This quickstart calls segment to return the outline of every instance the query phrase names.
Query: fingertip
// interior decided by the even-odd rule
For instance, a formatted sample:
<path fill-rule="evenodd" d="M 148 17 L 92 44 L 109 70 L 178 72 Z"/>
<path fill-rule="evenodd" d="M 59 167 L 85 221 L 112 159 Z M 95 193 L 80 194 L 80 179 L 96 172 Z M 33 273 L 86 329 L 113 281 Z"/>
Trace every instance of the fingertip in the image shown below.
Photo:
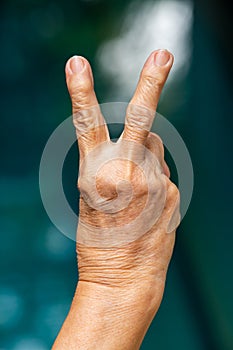
<path fill-rule="evenodd" d="M 88 61 L 85 57 L 81 56 L 74 55 L 66 62 L 65 69 L 66 80 L 67 86 L 69 91 L 72 95 L 79 90 L 82 91 L 86 92 L 90 92 L 94 85 L 93 75 L 92 72 L 91 67 Z"/>
<path fill-rule="evenodd" d="M 65 71 L 66 77 L 70 77 L 68 76 L 72 75 L 72 72 L 70 68 L 70 62 L 71 58 L 69 58 L 66 63 L 65 66 Z"/>
<path fill-rule="evenodd" d="M 89 69 L 90 71 L 90 65 L 88 61 L 85 57 L 81 56 L 75 55 L 71 57 L 70 57 L 66 63 L 65 68 L 65 72 L 67 77 L 71 77 L 73 75 L 79 74 L 83 74 L 85 70 Z"/>
<path fill-rule="evenodd" d="M 170 67 L 172 66 L 174 59 L 174 58 L 173 54 L 166 49 L 160 49 L 156 50 L 151 53 L 146 61 L 144 66 L 145 68 L 153 66 L 162 67 L 160 68 L 165 67 L 165 68 Z"/>

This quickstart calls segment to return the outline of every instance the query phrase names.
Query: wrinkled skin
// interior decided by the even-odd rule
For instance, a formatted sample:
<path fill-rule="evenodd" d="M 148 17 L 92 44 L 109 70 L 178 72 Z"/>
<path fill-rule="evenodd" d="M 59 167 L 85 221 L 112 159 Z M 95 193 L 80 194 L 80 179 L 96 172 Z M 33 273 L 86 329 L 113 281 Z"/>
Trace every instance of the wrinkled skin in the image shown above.
<path fill-rule="evenodd" d="M 106 349 L 137 349 L 150 323 L 160 304 L 163 294 L 167 270 L 175 242 L 175 231 L 179 223 L 179 190 L 169 179 L 170 173 L 164 159 L 164 151 L 161 139 L 156 134 L 149 132 L 162 89 L 172 65 L 174 57 L 164 49 L 152 53 L 145 63 L 134 95 L 127 110 L 125 128 L 117 144 L 112 144 L 97 101 L 93 86 L 93 78 L 90 65 L 85 58 L 76 56 L 68 61 L 66 67 L 67 84 L 71 98 L 75 125 L 80 153 L 80 175 L 78 182 L 80 193 L 80 221 L 77 232 L 77 246 L 79 281 L 76 296 L 81 298 L 83 289 L 92 301 L 92 290 L 98 303 L 103 303 L 103 294 L 105 299 L 110 298 L 111 305 L 115 305 L 114 310 L 118 310 L 118 305 L 122 305 L 118 314 L 124 314 L 123 309 L 127 303 L 127 312 L 135 324 L 135 344 L 125 339 L 123 343 L 116 343 L 121 340 L 115 340 L 114 345 L 106 344 Z M 65 334 L 72 327 L 76 302 L 75 300 L 56 344 L 59 344 L 59 339 L 65 339 Z M 140 320 L 134 315 L 136 308 L 140 314 Z M 105 349 L 104 344 L 100 343 L 98 348 Z M 82 343 L 78 343 L 81 349 L 86 349 Z M 143 314 L 145 308 L 149 311 Z M 108 329 L 109 334 L 113 331 Z"/>

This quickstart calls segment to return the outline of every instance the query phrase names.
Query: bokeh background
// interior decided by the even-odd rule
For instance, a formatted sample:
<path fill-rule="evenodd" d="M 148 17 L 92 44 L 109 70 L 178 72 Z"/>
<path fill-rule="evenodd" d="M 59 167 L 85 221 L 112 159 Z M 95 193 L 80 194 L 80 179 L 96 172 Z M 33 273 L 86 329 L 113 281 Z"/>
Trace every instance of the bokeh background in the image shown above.
<path fill-rule="evenodd" d="M 141 349 L 233 350 L 233 275 L 232 182 L 232 67 L 233 59 L 230 2 L 213 0 L 185 1 L 172 0 L 150 1 L 104 0 L 89 1 L 10 0 L 2 1 L 0 6 L 1 94 L 1 113 L 0 238 L 0 350 L 49 350 L 68 311 L 77 279 L 75 243 L 60 233 L 49 220 L 40 199 L 38 172 L 41 154 L 48 138 L 55 128 L 72 113 L 64 77 L 64 66 L 67 59 L 76 53 L 88 58 L 93 67 L 96 91 L 100 102 L 119 101 L 128 101 L 132 95 L 142 64 L 151 51 L 158 48 L 167 48 L 175 54 L 175 64 L 157 110 L 170 120 L 182 136 L 191 154 L 195 177 L 195 185 L 191 206 L 178 232 L 174 255 L 169 270 L 165 295 L 160 309 L 147 334 Z M 63 173 L 63 184 L 68 199 L 72 207 L 77 210 L 77 194 L 76 185 L 78 154 L 74 145 L 66 158 Z M 173 165 L 168 153 L 168 162 Z"/>

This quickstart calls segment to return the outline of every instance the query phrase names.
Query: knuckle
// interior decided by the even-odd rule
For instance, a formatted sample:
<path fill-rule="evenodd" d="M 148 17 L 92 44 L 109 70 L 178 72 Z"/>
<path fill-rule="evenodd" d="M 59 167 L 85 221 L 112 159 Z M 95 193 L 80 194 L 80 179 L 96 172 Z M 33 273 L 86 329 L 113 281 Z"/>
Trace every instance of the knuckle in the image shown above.
<path fill-rule="evenodd" d="M 157 198 L 158 195 L 162 193 L 166 193 L 166 184 L 164 184 L 164 182 L 159 179 L 154 179 L 149 182 L 149 188 L 152 194 Z"/>
<path fill-rule="evenodd" d="M 81 194 L 85 192 L 85 194 L 88 190 L 88 187 L 86 182 L 84 178 L 80 176 L 78 179 L 77 186 L 78 189 Z"/>
<path fill-rule="evenodd" d="M 146 138 L 148 134 L 148 132 L 147 130 L 142 128 L 140 120 L 137 118 L 128 117 L 127 122 L 127 123 L 125 126 L 124 133 L 124 137 L 125 137 L 136 142 L 140 142 Z"/>
<path fill-rule="evenodd" d="M 148 193 L 148 189 L 151 187 L 153 187 L 153 183 L 148 183 L 148 182 L 144 180 L 145 181 L 138 183 L 140 184 L 136 184 L 135 188 L 138 193 L 138 194 L 140 197 L 144 195 L 147 195 Z"/>
<path fill-rule="evenodd" d="M 163 143 L 161 139 L 157 134 L 151 133 L 150 132 L 149 138 L 149 142 L 151 142 L 155 148 L 160 152 L 158 153 L 164 155 L 164 147 Z"/>
<path fill-rule="evenodd" d="M 159 93 L 162 89 L 164 81 L 163 76 L 162 74 L 158 73 L 154 76 L 150 74 L 146 73 L 145 72 L 142 76 L 142 83 L 145 88 L 150 90 L 154 92 L 155 93 Z"/>
<path fill-rule="evenodd" d="M 86 79 L 87 80 L 82 80 L 78 82 L 76 82 L 72 87 L 72 84 L 70 90 L 71 92 L 71 97 L 73 101 L 81 101 L 86 98 L 93 88 L 92 83 L 90 80 Z"/>
<path fill-rule="evenodd" d="M 92 179 L 86 175 L 86 168 L 85 171 L 81 174 L 79 175 L 78 182 L 78 189 L 81 195 L 82 195 L 86 198 L 91 196 L 92 190 Z"/>
<path fill-rule="evenodd" d="M 118 197 L 118 193 L 119 189 L 116 182 L 115 184 L 115 182 L 108 179 L 99 179 L 99 180 L 96 184 L 96 188 L 99 196 L 100 196 L 106 200 L 109 201 L 116 199 Z"/>
<path fill-rule="evenodd" d="M 176 198 L 180 196 L 180 193 L 177 187 L 174 183 L 169 180 L 168 192 L 169 192 L 171 198 Z"/>
<path fill-rule="evenodd" d="M 163 142 L 161 138 L 158 134 L 151 132 L 149 134 L 149 139 L 150 137 L 152 141 L 153 139 L 153 143 L 154 142 L 161 145 L 162 146 L 163 146 Z"/>

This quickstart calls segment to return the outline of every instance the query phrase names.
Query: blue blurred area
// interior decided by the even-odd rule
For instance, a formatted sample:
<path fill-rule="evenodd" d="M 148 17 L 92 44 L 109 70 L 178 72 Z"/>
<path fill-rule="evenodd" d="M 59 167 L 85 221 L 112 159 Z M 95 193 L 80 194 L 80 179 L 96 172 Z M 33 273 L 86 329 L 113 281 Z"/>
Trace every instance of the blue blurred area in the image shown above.
<path fill-rule="evenodd" d="M 93 68 L 96 92 L 100 102 L 119 101 L 128 101 L 133 92 L 143 62 L 152 50 L 165 47 L 174 53 L 175 64 L 160 102 L 159 111 L 171 121 L 183 138 L 190 152 L 194 166 L 195 186 L 191 206 L 179 230 L 174 254 L 169 271 L 164 299 L 160 309 L 142 345 L 141 349 L 193 349 L 228 350 L 233 349 L 233 308 L 232 249 L 233 245 L 232 214 L 232 100 L 232 33 L 229 3 L 205 0 L 193 2 L 172 0 L 150 1 L 97 0 L 93 1 L 21 1 L 11 0 L 1 2 L 0 23 L 1 63 L 0 67 L 1 87 L 1 113 L 0 238 L 0 350 L 49 350 L 68 311 L 77 279 L 75 244 L 59 232 L 49 220 L 40 199 L 38 173 L 41 154 L 48 138 L 55 128 L 72 113 L 65 82 L 64 66 L 67 59 L 75 53 L 88 58 Z M 63 185 L 70 204 L 75 211 L 78 207 L 78 195 L 76 187 L 78 157 L 77 150 L 73 145 L 66 159 L 63 174 Z M 175 170 L 171 159 L 167 153 L 168 164 Z"/>

